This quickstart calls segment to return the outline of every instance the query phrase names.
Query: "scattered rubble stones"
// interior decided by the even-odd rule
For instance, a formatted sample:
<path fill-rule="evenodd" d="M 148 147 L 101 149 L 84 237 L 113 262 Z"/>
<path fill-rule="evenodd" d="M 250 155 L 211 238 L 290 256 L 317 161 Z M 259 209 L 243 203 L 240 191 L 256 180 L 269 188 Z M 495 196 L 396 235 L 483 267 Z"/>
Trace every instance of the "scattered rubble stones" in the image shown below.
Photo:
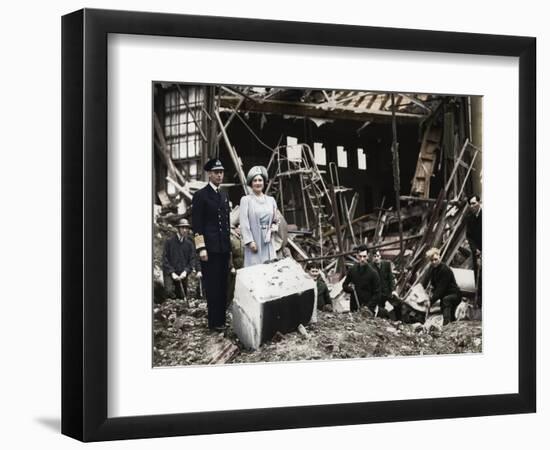
<path fill-rule="evenodd" d="M 153 307 L 153 362 L 155 366 L 179 366 L 208 364 L 212 357 L 212 353 L 226 339 L 239 346 L 239 351 L 228 363 L 242 363 L 317 360 L 332 360 L 354 358 L 408 356 L 465 353 L 478 353 L 482 351 L 482 329 L 480 321 L 466 321 L 454 322 L 442 327 L 433 322 L 428 330 L 420 323 L 406 324 L 373 317 L 364 310 L 353 314 L 346 313 L 342 314 L 318 311 L 318 321 L 304 326 L 309 338 L 305 339 L 298 331 L 286 334 L 276 333 L 272 340 L 266 343 L 257 351 L 245 350 L 230 326 L 223 333 L 212 333 L 207 328 L 205 300 L 190 299 L 189 306 L 182 300 L 170 299 Z M 228 324 L 232 323 L 229 312 Z"/>

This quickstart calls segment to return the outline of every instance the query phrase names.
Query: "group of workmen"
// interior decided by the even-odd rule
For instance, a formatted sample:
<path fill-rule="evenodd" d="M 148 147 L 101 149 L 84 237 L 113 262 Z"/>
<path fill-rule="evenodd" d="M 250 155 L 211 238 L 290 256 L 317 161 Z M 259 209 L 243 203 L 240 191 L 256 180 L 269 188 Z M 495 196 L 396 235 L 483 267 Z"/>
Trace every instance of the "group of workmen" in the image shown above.
<path fill-rule="evenodd" d="M 208 184 L 194 194 L 192 201 L 192 225 L 184 218 L 176 224 L 177 233 L 165 242 L 163 257 L 164 286 L 168 297 L 186 298 L 189 275 L 193 272 L 198 279 L 199 290 L 206 296 L 209 329 L 219 332 L 225 330 L 229 275 L 235 272 L 231 256 L 232 244 L 230 218 L 231 206 L 226 192 L 220 190 L 224 175 L 224 168 L 220 159 L 210 159 L 203 168 L 208 174 Z M 343 284 L 343 290 L 350 294 L 350 310 L 354 312 L 365 306 L 377 317 L 399 320 L 403 320 L 404 304 L 395 291 L 395 279 L 390 261 L 383 260 L 379 250 L 374 250 L 369 261 L 369 248 L 361 244 L 356 250 L 357 263 L 349 269 Z M 245 247 L 244 266 L 262 262 L 273 258 L 271 233 L 276 231 L 276 207 L 272 198 L 262 193 L 267 183 L 267 171 L 262 166 L 255 166 L 250 171 L 247 180 L 251 189 L 249 196 L 241 200 L 241 225 L 245 228 L 240 236 Z M 462 299 L 452 270 L 443 262 L 438 248 L 432 248 L 425 254 L 430 262 L 430 272 L 424 284 L 432 285 L 431 304 L 439 300 L 445 324 L 454 320 L 456 308 Z M 477 284 L 481 283 L 479 259 L 481 255 L 481 207 L 477 195 L 469 198 L 470 210 L 466 220 L 468 241 L 471 247 Z M 317 309 L 331 309 L 331 300 L 318 263 L 312 262 L 307 267 L 307 271 L 317 284 Z"/>
<path fill-rule="evenodd" d="M 382 260 L 379 250 L 374 252 L 372 260 L 370 262 L 367 246 L 358 246 L 356 257 L 358 262 L 349 269 L 343 284 L 343 291 L 350 293 L 350 311 L 356 311 L 365 306 L 376 317 L 389 319 L 394 321 L 415 322 L 423 319 L 422 315 L 400 298 L 395 290 L 395 280 L 390 261 Z M 426 257 L 430 263 L 428 275 L 422 284 L 426 287 L 431 284 L 431 293 L 428 305 L 423 306 L 428 309 L 439 300 L 444 324 L 445 325 L 455 320 L 455 310 L 461 301 L 462 297 L 453 272 L 449 266 L 442 262 L 439 250 L 436 248 L 432 248 L 426 252 Z"/>
<path fill-rule="evenodd" d="M 350 311 L 356 311 L 364 305 L 376 316 L 393 320 L 415 321 L 418 316 L 409 305 L 401 300 L 395 290 L 395 280 L 392 268 L 391 262 L 381 258 L 380 251 L 375 250 L 370 261 L 368 248 L 365 244 L 356 248 L 357 263 L 349 269 L 343 284 L 343 291 L 350 293 Z M 434 247 L 426 251 L 425 255 L 430 264 L 429 270 L 423 279 L 422 284 L 424 288 L 430 287 L 429 303 L 425 307 L 429 311 L 430 307 L 438 301 L 445 325 L 456 320 L 456 310 L 462 299 L 462 295 L 457 283 L 453 270 L 441 260 L 441 251 Z M 480 199 L 478 195 L 473 195 L 468 199 L 469 209 L 465 219 L 466 227 L 466 235 L 470 248 L 476 288 L 475 300 L 476 306 L 481 306 L 481 262 L 482 240 L 482 220 Z"/>

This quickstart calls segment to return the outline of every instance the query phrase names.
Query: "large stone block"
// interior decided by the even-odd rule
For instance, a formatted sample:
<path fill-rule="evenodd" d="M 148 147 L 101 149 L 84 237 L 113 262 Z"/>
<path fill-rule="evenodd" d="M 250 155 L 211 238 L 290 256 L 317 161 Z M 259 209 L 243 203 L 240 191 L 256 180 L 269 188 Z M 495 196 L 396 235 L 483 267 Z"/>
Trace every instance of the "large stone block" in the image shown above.
<path fill-rule="evenodd" d="M 236 275 L 235 292 L 232 306 L 233 328 L 238 337 L 245 346 L 252 349 L 258 349 L 262 343 L 271 339 L 277 331 L 284 333 L 295 331 L 300 323 L 305 325 L 316 318 L 316 283 L 309 277 L 298 263 L 291 258 L 287 258 L 276 262 L 257 265 L 239 269 Z"/>

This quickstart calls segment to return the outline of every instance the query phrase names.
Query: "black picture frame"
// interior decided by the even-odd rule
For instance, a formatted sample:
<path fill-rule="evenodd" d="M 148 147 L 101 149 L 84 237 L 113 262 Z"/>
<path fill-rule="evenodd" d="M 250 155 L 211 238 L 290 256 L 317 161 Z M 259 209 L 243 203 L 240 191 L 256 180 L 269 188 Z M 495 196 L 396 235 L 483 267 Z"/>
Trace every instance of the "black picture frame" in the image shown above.
<path fill-rule="evenodd" d="M 83 441 L 91 441 L 341 425 L 535 412 L 536 406 L 536 54 L 536 38 L 508 36 L 249 19 L 84 9 L 62 17 L 62 433 Z M 107 198 L 107 38 L 109 33 L 282 43 L 507 56 L 519 57 L 519 288 L 518 292 L 519 312 L 519 384 L 517 393 L 506 394 L 304 406 L 112 418 L 107 418 L 107 283 L 108 263 Z"/>

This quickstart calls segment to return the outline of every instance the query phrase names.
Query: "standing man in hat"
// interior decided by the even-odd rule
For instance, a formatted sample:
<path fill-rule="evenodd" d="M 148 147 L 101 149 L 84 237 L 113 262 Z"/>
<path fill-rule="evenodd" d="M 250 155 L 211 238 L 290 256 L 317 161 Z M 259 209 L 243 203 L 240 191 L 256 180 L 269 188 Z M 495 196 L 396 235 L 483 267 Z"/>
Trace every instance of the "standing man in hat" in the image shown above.
<path fill-rule="evenodd" d="M 191 228 L 189 222 L 185 219 L 181 219 L 176 225 L 177 231 L 175 235 L 165 241 L 163 256 L 163 270 L 165 290 L 167 298 L 186 298 L 188 276 L 194 270 L 196 265 L 195 258 L 195 247 L 189 236 Z"/>
<path fill-rule="evenodd" d="M 208 310 L 208 327 L 212 330 L 220 331 L 225 329 L 227 284 L 229 269 L 230 252 L 231 248 L 230 239 L 230 207 L 227 193 L 219 191 L 224 175 L 224 167 L 219 159 L 211 159 L 205 164 L 204 169 L 208 174 L 209 182 L 206 186 L 195 193 L 192 200 L 192 220 L 196 250 L 199 256 L 202 269 L 203 288 L 206 295 Z"/>

